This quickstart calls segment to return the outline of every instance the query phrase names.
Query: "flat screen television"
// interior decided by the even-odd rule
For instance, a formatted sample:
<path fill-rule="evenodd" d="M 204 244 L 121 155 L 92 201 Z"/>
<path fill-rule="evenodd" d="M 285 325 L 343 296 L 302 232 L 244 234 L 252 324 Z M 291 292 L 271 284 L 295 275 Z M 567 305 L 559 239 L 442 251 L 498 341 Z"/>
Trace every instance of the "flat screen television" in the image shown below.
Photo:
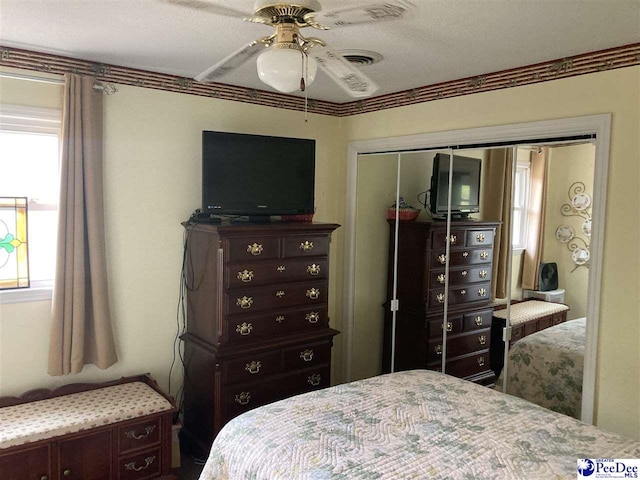
<path fill-rule="evenodd" d="M 248 216 L 250 221 L 268 221 L 271 215 L 289 215 L 310 214 L 314 212 L 315 150 L 315 140 L 210 131 L 203 131 L 202 140 L 202 194 L 203 214 Z"/>
<path fill-rule="evenodd" d="M 451 211 L 452 217 L 465 218 L 470 214 L 479 212 L 480 202 L 481 159 L 453 155 L 452 191 L 451 198 Z M 448 154 L 438 154 L 434 159 L 430 190 L 430 210 L 435 219 L 446 217 L 448 209 L 449 170 L 450 164 Z"/>

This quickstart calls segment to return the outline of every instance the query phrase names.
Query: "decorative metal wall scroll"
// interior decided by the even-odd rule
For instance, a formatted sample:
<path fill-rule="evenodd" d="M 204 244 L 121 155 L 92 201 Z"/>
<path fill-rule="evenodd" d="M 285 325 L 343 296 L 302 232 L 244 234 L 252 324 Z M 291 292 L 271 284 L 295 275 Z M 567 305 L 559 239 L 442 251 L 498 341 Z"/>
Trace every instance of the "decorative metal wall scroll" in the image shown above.
<path fill-rule="evenodd" d="M 571 253 L 575 267 L 570 271 L 572 272 L 583 265 L 588 268 L 590 257 L 591 215 L 592 197 L 585 191 L 587 186 L 582 182 L 574 182 L 569 188 L 568 193 L 569 203 L 563 204 L 560 210 L 562 215 L 566 217 L 578 217 L 582 219 L 580 231 L 576 232 L 572 226 L 568 225 L 560 225 L 556 230 L 556 239 L 560 242 L 566 244 L 568 249 Z"/>

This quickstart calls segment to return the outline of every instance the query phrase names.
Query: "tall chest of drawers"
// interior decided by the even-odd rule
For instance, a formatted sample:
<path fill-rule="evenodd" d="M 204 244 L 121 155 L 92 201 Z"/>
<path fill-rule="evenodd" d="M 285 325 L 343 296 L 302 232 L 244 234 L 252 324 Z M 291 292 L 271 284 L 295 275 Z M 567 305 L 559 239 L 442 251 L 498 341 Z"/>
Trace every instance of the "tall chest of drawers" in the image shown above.
<path fill-rule="evenodd" d="M 339 332 L 329 327 L 328 307 L 329 255 L 331 233 L 340 225 L 313 223 L 275 223 L 260 225 L 224 225 L 186 224 L 185 279 L 187 294 L 187 329 L 182 338 L 184 345 L 184 425 L 181 433 L 184 447 L 199 455 L 205 455 L 218 432 L 230 419 L 250 409 L 293 395 L 329 386 L 332 339 Z"/>
<path fill-rule="evenodd" d="M 489 356 L 492 316 L 491 281 L 493 265 L 493 246 L 497 222 L 455 221 L 451 224 L 450 236 L 447 237 L 446 222 L 416 222 L 400 222 L 398 236 L 397 296 L 399 308 L 396 314 L 394 370 L 421 368 L 442 371 L 442 355 L 446 355 L 445 373 L 483 384 L 490 384 L 496 379 L 490 368 Z M 395 241 L 395 222 L 389 221 L 391 226 L 387 300 L 385 319 L 383 355 L 383 370 L 391 371 L 392 316 L 389 306 L 393 297 L 393 264 Z M 448 318 L 445 326 L 444 312 L 446 277 L 446 249 L 449 241 Z M 447 344 L 443 345 L 443 327 L 447 328 Z"/>

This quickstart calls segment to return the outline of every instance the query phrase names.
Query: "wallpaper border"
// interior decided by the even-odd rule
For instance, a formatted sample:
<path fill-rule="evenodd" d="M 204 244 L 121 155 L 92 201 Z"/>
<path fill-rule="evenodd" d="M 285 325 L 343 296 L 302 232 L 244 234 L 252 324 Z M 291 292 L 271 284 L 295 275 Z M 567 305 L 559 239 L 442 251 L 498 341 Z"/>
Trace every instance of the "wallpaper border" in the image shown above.
<path fill-rule="evenodd" d="M 416 104 L 459 96 L 525 85 L 631 66 L 640 65 L 640 43 L 638 43 L 549 61 L 527 66 L 460 79 L 341 104 L 313 99 L 308 100 L 307 111 L 311 113 L 342 117 Z M 8 47 L 0 46 L 0 65 L 4 66 L 54 74 L 77 73 L 95 76 L 102 81 L 252 104 L 301 111 L 305 110 L 304 98 L 218 83 L 206 84 L 185 77 L 87 61 L 68 57 Z"/>

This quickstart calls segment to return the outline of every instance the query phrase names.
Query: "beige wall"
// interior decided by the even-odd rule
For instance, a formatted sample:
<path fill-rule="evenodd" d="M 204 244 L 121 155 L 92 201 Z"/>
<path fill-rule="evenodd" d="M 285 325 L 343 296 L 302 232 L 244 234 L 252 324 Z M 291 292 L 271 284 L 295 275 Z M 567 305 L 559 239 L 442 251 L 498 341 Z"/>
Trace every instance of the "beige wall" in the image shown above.
<path fill-rule="evenodd" d="M 605 113 L 612 113 L 612 125 L 604 249 L 596 389 L 596 423 L 604 428 L 640 438 L 640 324 L 639 291 L 640 251 L 637 244 L 640 233 L 640 223 L 629 219 L 639 209 L 640 151 L 640 67 L 630 67 L 531 85 L 447 99 L 350 117 L 346 118 L 345 127 L 348 141 L 553 119 Z"/>
<path fill-rule="evenodd" d="M 318 140 L 317 192 L 317 221 L 344 222 L 347 141 L 524 122 L 612 112 L 613 116 L 602 283 L 601 321 L 599 335 L 596 402 L 598 425 L 640 439 L 640 401 L 639 248 L 640 227 L 628 214 L 639 210 L 640 94 L 640 67 L 631 67 L 521 87 L 454 98 L 344 118 L 311 115 L 305 125 L 302 113 L 125 86 L 115 95 L 106 99 L 105 118 L 105 169 L 106 221 L 111 297 L 120 362 L 105 372 L 89 367 L 80 375 L 56 379 L 46 376 L 46 356 L 49 321 L 47 302 L 0 306 L 0 395 L 18 393 L 26 389 L 76 381 L 97 380 L 146 371 L 152 373 L 166 387 L 174 335 L 182 236 L 180 224 L 199 203 L 200 129 L 210 129 L 314 138 Z M 340 330 L 342 319 L 343 228 L 333 236 L 331 264 L 333 278 L 330 291 L 332 324 Z M 1 101 L 9 101 L 10 91 L 30 102 L 35 96 L 19 92 L 26 87 L 9 85 L 6 80 L 0 80 Z M 335 370 L 340 367 L 341 336 L 337 336 L 334 352 Z M 37 94 L 49 100 L 52 94 Z"/>
<path fill-rule="evenodd" d="M 548 190 L 545 214 L 544 245 L 543 262 L 557 262 L 559 287 L 565 290 L 565 302 L 570 308 L 568 319 L 586 317 L 587 294 L 589 275 L 589 270 L 586 266 L 576 267 L 566 243 L 562 243 L 557 240 L 555 232 L 558 226 L 563 225 L 572 227 L 578 237 L 584 239 L 588 245 L 591 239 L 581 231 L 584 218 L 577 216 L 562 216 L 561 211 L 562 205 L 570 205 L 569 188 L 575 182 L 580 181 L 586 185 L 585 193 L 593 196 L 593 173 L 595 154 L 595 147 L 590 144 L 549 148 L 548 171 Z M 576 241 L 581 246 L 585 245 Z"/>
<path fill-rule="evenodd" d="M 309 138 L 317 139 L 316 178 L 316 220 L 343 223 L 345 188 L 345 144 L 340 127 L 340 119 L 319 115 L 309 115 L 309 121 L 304 123 L 304 113 L 119 85 L 119 93 L 105 98 L 104 154 L 105 222 L 111 308 L 119 360 L 114 366 L 104 371 L 88 365 L 79 375 L 53 378 L 46 374 L 50 301 L 0 305 L 0 395 L 13 395 L 35 387 L 50 387 L 73 382 L 113 379 L 125 375 L 150 372 L 166 389 L 174 341 L 178 328 L 176 322 L 183 230 L 180 224 L 200 205 L 201 133 L 203 129 Z M 1 102 L 51 106 L 60 106 L 61 86 L 0 78 Z M 340 313 L 342 266 L 342 229 L 337 229 L 332 238 L 330 301 L 332 326 L 341 329 Z M 175 394 L 181 378 L 181 368 L 178 364 L 174 370 L 172 389 Z M 335 340 L 336 369 L 340 366 L 340 335 Z"/>

